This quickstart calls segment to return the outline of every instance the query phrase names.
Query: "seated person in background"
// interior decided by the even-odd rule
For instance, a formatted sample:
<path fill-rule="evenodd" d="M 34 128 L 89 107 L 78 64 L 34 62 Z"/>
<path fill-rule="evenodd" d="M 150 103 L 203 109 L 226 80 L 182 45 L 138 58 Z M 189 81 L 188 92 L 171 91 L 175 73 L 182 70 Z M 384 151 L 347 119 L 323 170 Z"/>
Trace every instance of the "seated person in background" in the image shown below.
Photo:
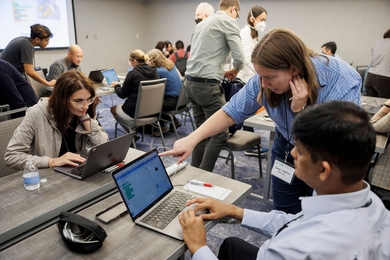
<path fill-rule="evenodd" d="M 30 107 L 36 104 L 38 101 L 36 94 L 31 86 L 27 81 L 11 64 L 4 60 L 0 60 L 0 105 L 9 104 L 11 110 L 24 107 Z M 11 118 L 23 117 L 25 115 L 25 111 L 17 113 L 11 115 Z"/>
<path fill-rule="evenodd" d="M 82 60 L 83 56 L 83 52 L 81 48 L 77 45 L 72 45 L 68 48 L 68 52 L 67 57 L 57 60 L 50 66 L 49 71 L 47 78 L 49 80 L 57 79 L 61 74 L 67 71 L 74 69 L 78 71 L 81 71 L 80 64 Z"/>
<path fill-rule="evenodd" d="M 53 35 L 48 27 L 39 24 L 35 24 L 30 27 L 30 37 L 21 36 L 14 39 L 7 45 L 1 54 L 0 58 L 7 61 L 13 65 L 24 77 L 26 74 L 36 81 L 44 85 L 51 86 L 55 86 L 55 80 L 47 81 L 43 78 L 35 71 L 34 65 L 35 46 L 39 46 L 41 49 L 45 49 L 49 43 L 50 39 Z"/>
<path fill-rule="evenodd" d="M 203 2 L 198 5 L 196 10 L 195 13 L 195 19 L 196 25 L 210 16 L 214 14 L 214 9 L 212 5 L 208 3 L 204 2 Z"/>
<path fill-rule="evenodd" d="M 341 57 L 337 54 L 336 53 L 337 47 L 336 43 L 332 41 L 333 42 L 328 42 L 321 46 L 322 51 L 322 55 L 323 54 L 330 56 L 334 56 L 333 57 L 341 59 Z"/>
<path fill-rule="evenodd" d="M 380 155 L 376 163 L 372 169 L 369 176 L 371 185 L 387 191 L 387 193 L 390 193 L 390 147 L 388 146 L 383 154 Z M 371 122 L 375 131 L 379 133 L 390 134 L 390 99 L 384 103 L 382 108 L 371 118 Z"/>
<path fill-rule="evenodd" d="M 206 235 L 203 220 L 219 219 L 228 216 L 242 221 L 242 226 L 252 229 L 270 238 L 259 248 L 238 238 L 232 237 L 225 239 L 220 248 L 218 258 L 225 259 L 390 259 L 390 213 L 376 195 L 370 191 L 370 187 L 363 179 L 375 149 L 376 135 L 364 110 L 350 101 L 330 101 L 326 103 L 311 106 L 299 113 L 293 122 L 292 135 L 296 145 L 291 152 L 294 158 L 295 176 L 305 182 L 315 190 L 314 196 L 302 198 L 302 211 L 296 214 L 289 214 L 275 210 L 267 213 L 240 208 L 234 205 L 227 205 L 210 198 L 198 198 L 188 201 L 187 206 L 198 202 L 194 209 L 179 214 L 179 220 L 183 230 L 183 237 L 194 259 L 217 259 L 206 245 Z M 210 213 L 195 216 L 195 211 L 208 208 Z"/>
<path fill-rule="evenodd" d="M 186 66 L 187 60 L 190 56 L 190 52 L 184 50 L 184 45 L 183 41 L 180 40 L 175 43 L 176 51 L 169 56 L 169 58 L 175 65 L 179 70 L 180 74 L 184 77 L 184 73 L 186 69 Z M 176 63 L 179 61 L 179 64 Z"/>
<path fill-rule="evenodd" d="M 86 150 L 87 146 L 92 147 L 108 141 L 108 135 L 98 123 L 95 118 L 96 112 L 95 94 L 94 83 L 86 77 L 80 72 L 74 71 L 70 71 L 62 74 L 58 79 L 51 95 L 49 98 L 41 98 L 37 104 L 27 110 L 26 115 L 20 126 L 15 130 L 14 134 L 9 143 L 5 153 L 4 159 L 7 166 L 16 169 L 23 169 L 26 161 L 30 160 L 39 168 L 61 166 L 66 164 L 76 166 L 86 160 L 77 153 Z"/>
<path fill-rule="evenodd" d="M 180 73 L 174 64 L 170 60 L 166 58 L 162 52 L 157 49 L 154 49 L 148 52 L 149 59 L 148 63 L 149 65 L 157 67 L 157 72 L 161 78 L 166 78 L 167 80 L 163 105 L 162 109 L 166 111 L 175 110 L 182 86 L 181 78 Z M 168 127 L 165 125 L 164 121 L 160 121 L 163 133 L 168 131 Z M 181 125 L 180 121 L 175 117 L 174 120 L 176 128 L 180 127 Z M 171 117 L 162 115 L 162 119 L 163 118 L 169 121 Z M 156 130 L 153 135 L 156 136 L 160 136 L 160 132 Z M 174 131 L 172 125 L 169 131 Z"/>
<path fill-rule="evenodd" d="M 115 87 L 115 91 L 118 96 L 123 99 L 126 99 L 123 104 L 111 107 L 111 113 L 115 116 L 117 116 L 125 120 L 130 120 L 134 117 L 136 106 L 140 81 L 149 80 L 159 79 L 160 78 L 155 67 L 152 67 L 146 64 L 148 57 L 143 51 L 136 49 L 130 53 L 129 58 L 130 66 L 134 68 L 127 73 L 126 77 L 121 87 L 116 81 L 111 84 Z M 125 129 L 126 131 L 130 131 L 132 129 Z"/>
<path fill-rule="evenodd" d="M 169 58 L 172 53 L 173 55 L 174 51 L 174 50 L 171 42 L 167 40 L 166 42 L 165 40 L 165 50 L 163 50 L 163 52 L 167 59 L 168 58 Z"/>

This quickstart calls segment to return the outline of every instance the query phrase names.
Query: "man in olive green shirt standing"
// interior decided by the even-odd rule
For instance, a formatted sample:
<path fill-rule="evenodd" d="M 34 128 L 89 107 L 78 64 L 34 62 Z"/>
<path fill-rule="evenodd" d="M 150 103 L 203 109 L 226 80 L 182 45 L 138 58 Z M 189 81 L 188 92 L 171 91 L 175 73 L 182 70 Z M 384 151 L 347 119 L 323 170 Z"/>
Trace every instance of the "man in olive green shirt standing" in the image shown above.
<path fill-rule="evenodd" d="M 185 75 L 184 87 L 187 95 L 192 104 L 194 118 L 197 126 L 198 127 L 210 117 L 226 103 L 223 90 L 220 83 L 224 76 L 231 80 L 235 79 L 240 69 L 243 69 L 244 59 L 244 55 L 241 42 L 239 25 L 236 20 L 239 18 L 240 5 L 239 0 L 221 0 L 219 5 L 220 10 L 197 25 L 192 34 L 191 51 L 191 55 L 187 62 L 187 67 Z M 204 140 L 197 145 L 192 154 L 192 160 L 191 165 L 208 171 L 212 171 L 221 149 L 229 136 L 226 130 L 214 136 L 208 140 Z M 234 61 L 232 70 L 224 71 L 226 59 L 230 53 Z"/>

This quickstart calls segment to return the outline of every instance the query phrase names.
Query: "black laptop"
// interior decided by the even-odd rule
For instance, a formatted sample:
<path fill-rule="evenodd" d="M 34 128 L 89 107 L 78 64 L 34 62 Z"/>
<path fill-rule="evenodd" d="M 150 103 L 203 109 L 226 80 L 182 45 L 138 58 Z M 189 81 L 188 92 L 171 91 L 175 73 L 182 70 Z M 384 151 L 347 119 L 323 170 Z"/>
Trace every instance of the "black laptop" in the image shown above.
<path fill-rule="evenodd" d="M 96 70 L 90 71 L 88 78 L 96 83 L 101 83 L 103 81 L 104 77 L 101 71 L 105 69 L 98 69 L 100 70 Z"/>
<path fill-rule="evenodd" d="M 88 177 L 102 171 L 107 168 L 121 162 L 125 159 L 131 143 L 132 143 L 135 133 L 133 132 L 111 140 L 107 142 L 91 148 L 87 156 L 86 161 L 78 166 L 73 166 L 67 165 L 56 167 L 54 167 L 54 170 L 80 180 Z"/>

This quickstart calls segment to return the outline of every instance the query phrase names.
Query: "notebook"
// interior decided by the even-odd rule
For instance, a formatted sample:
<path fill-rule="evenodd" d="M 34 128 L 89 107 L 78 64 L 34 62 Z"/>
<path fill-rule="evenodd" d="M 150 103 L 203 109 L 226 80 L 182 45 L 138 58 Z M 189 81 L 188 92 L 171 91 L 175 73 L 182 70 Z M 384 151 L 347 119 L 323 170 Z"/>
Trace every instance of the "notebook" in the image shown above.
<path fill-rule="evenodd" d="M 123 161 L 126 156 L 130 146 L 136 132 L 134 132 L 111 140 L 107 142 L 91 148 L 88 154 L 85 162 L 76 167 L 68 165 L 54 167 L 55 171 L 62 173 L 81 180 L 102 171 L 107 168 Z"/>
<path fill-rule="evenodd" d="M 112 68 L 104 70 L 101 71 L 101 74 L 102 72 L 104 78 L 105 78 L 107 83 L 109 84 L 107 85 L 110 85 L 115 81 L 119 82 L 120 81 L 114 69 Z"/>
<path fill-rule="evenodd" d="M 103 81 L 104 77 L 101 71 L 103 70 L 101 69 L 97 70 L 90 71 L 88 78 L 96 83 L 101 83 Z"/>
<path fill-rule="evenodd" d="M 153 149 L 136 159 L 128 163 L 124 166 L 114 171 L 112 175 L 125 204 L 132 219 L 136 224 L 158 232 L 179 240 L 183 240 L 182 229 L 178 220 L 178 214 L 184 210 L 188 210 L 185 206 L 186 201 L 196 197 L 195 195 L 174 189 L 161 159 L 158 155 L 157 150 Z M 179 202 L 177 206 L 170 206 L 167 208 L 175 214 L 167 220 L 168 224 L 163 225 L 164 219 L 154 220 L 150 214 L 154 211 L 158 213 L 163 213 L 162 217 L 168 217 L 169 213 L 164 212 L 161 208 L 167 202 L 168 198 L 180 197 Z"/>

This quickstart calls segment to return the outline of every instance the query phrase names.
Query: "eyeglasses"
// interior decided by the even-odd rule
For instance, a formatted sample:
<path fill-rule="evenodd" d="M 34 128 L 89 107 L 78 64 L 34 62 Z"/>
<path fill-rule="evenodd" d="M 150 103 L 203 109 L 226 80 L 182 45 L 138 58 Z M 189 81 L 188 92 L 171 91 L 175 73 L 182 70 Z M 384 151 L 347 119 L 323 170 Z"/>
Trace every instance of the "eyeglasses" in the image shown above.
<path fill-rule="evenodd" d="M 237 14 L 236 20 L 238 20 L 240 18 L 239 13 L 235 7 L 235 10 Z"/>
<path fill-rule="evenodd" d="M 76 103 L 77 108 L 81 108 L 84 107 L 85 104 L 89 105 L 88 106 L 92 104 L 94 102 L 95 98 L 90 98 L 86 100 L 82 100 L 76 99 L 78 100 L 71 100 Z"/>

